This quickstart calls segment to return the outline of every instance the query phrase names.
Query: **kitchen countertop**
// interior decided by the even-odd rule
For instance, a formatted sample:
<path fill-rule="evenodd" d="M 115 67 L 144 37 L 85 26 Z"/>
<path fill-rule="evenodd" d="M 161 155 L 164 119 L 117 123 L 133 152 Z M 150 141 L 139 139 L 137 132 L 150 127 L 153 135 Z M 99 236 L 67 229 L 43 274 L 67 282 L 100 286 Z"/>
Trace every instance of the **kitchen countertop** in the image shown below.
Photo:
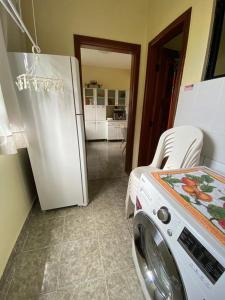
<path fill-rule="evenodd" d="M 105 120 L 108 122 L 127 122 L 127 120 Z"/>

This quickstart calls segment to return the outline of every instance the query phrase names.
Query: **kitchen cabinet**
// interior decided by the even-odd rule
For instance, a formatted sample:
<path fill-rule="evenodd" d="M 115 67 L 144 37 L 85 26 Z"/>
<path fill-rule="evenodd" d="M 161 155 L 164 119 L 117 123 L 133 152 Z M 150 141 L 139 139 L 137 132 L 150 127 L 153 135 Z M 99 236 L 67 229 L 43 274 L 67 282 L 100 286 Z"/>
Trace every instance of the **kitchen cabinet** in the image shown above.
<path fill-rule="evenodd" d="M 111 106 L 115 106 L 116 104 L 116 90 L 107 90 L 107 105 Z"/>
<path fill-rule="evenodd" d="M 95 121 L 96 117 L 96 106 L 94 105 L 86 105 L 84 108 L 84 115 L 85 121 Z"/>
<path fill-rule="evenodd" d="M 122 106 L 126 108 L 128 99 L 128 91 L 124 90 L 103 89 L 99 88 L 83 88 L 84 100 L 84 113 L 86 132 L 86 140 L 100 140 L 104 139 L 111 140 L 119 140 L 123 139 L 121 128 L 127 121 L 118 121 L 106 122 L 106 109 L 107 105 L 114 109 L 114 106 Z"/>
<path fill-rule="evenodd" d="M 96 121 L 106 121 L 106 106 L 101 105 L 97 105 L 99 106 L 96 106 Z"/>
<path fill-rule="evenodd" d="M 85 121 L 86 137 L 87 140 L 106 140 L 107 138 L 107 122 L 105 121 Z"/>
<path fill-rule="evenodd" d="M 121 127 L 127 126 L 127 122 L 125 121 L 85 121 L 86 135 L 86 139 L 89 140 L 122 140 L 123 138 Z"/>
<path fill-rule="evenodd" d="M 97 91 L 96 102 L 97 106 L 101 105 L 102 106 L 106 105 L 106 91 L 107 90 L 98 88 Z"/>
<path fill-rule="evenodd" d="M 107 130 L 107 140 L 117 140 L 117 127 L 114 125 L 116 124 L 108 123 Z"/>
<path fill-rule="evenodd" d="M 84 115 L 85 121 L 106 121 L 106 106 L 99 106 L 89 105 L 84 107 Z"/>
<path fill-rule="evenodd" d="M 94 121 L 85 121 L 85 125 L 86 137 L 87 140 L 95 140 L 97 139 L 96 126 L 96 122 Z"/>
<path fill-rule="evenodd" d="M 84 106 L 94 105 L 99 106 L 108 106 L 106 105 L 113 106 L 128 106 L 129 95 L 129 91 L 125 90 L 108 89 L 96 88 L 85 88 L 83 89 L 84 101 Z"/>
<path fill-rule="evenodd" d="M 104 139 L 104 141 L 107 137 L 107 122 L 105 121 L 97 121 L 96 124 L 96 138 L 97 140 L 101 140 Z"/>
<path fill-rule="evenodd" d="M 125 106 L 126 104 L 126 91 L 124 90 L 119 90 L 118 93 L 118 106 Z"/>
<path fill-rule="evenodd" d="M 91 105 L 95 105 L 95 101 L 96 95 L 95 97 L 96 91 L 96 90 L 92 88 L 84 88 L 83 91 L 84 101 L 84 105 L 88 106 Z"/>
<path fill-rule="evenodd" d="M 125 121 L 108 121 L 107 128 L 107 140 L 122 140 L 123 138 L 121 127 L 126 126 L 127 122 Z"/>

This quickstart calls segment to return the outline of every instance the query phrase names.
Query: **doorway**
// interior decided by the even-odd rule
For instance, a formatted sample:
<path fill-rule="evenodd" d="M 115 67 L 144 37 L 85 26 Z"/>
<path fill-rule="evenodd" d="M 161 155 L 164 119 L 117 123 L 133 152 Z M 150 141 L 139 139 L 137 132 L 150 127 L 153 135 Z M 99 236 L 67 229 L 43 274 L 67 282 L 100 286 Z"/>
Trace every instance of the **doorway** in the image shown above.
<path fill-rule="evenodd" d="M 83 48 L 81 48 L 81 56 L 82 76 L 83 88 L 84 114 L 86 137 L 88 180 L 109 179 L 127 176 L 125 169 L 127 127 L 129 116 L 128 112 L 129 100 L 131 55 L 122 53 Z"/>
<path fill-rule="evenodd" d="M 126 133 L 122 139 L 126 143 L 122 146 L 125 150 L 123 154 L 125 159 L 124 168 L 126 173 L 130 172 L 132 168 L 133 145 L 134 137 L 134 130 L 136 110 L 138 83 L 139 72 L 140 50 L 140 45 L 122 42 L 79 35 L 74 35 L 74 39 L 75 55 L 79 62 L 80 70 L 80 74 L 82 74 L 82 52 L 92 51 L 91 55 L 95 52 L 99 54 L 101 52 L 102 57 L 105 57 L 107 53 L 121 54 L 130 56 L 130 72 L 129 97 L 127 94 L 125 89 L 106 89 L 101 86 L 101 82 L 95 82 L 96 86 L 95 93 L 95 99 L 93 104 L 98 108 L 105 106 L 114 96 L 117 102 L 122 101 L 126 98 L 128 98 L 127 104 L 128 102 L 127 112 L 125 112 L 125 108 L 121 110 L 121 105 L 108 105 L 105 109 L 109 119 L 119 118 L 123 118 L 125 113 L 128 116 Z M 104 129 L 100 130 L 100 126 L 104 126 L 96 119 L 96 123 L 99 128 L 98 132 L 102 134 Z M 81 75 L 81 82 L 82 86 L 90 84 L 90 87 L 93 82 L 84 82 Z M 84 87 L 83 93 L 83 99 L 89 99 L 84 94 L 84 93 L 89 91 Z M 101 102 L 105 97 L 105 104 L 97 106 L 97 101 Z M 86 137 L 91 132 L 91 128 L 86 128 Z"/>
<path fill-rule="evenodd" d="M 189 30 L 191 14 L 191 8 L 173 22 L 151 41 L 148 46 L 148 53 L 146 74 L 145 89 L 140 139 L 138 163 L 139 166 L 150 164 L 154 156 L 158 141 L 162 133 L 173 126 L 181 81 L 186 52 Z"/>

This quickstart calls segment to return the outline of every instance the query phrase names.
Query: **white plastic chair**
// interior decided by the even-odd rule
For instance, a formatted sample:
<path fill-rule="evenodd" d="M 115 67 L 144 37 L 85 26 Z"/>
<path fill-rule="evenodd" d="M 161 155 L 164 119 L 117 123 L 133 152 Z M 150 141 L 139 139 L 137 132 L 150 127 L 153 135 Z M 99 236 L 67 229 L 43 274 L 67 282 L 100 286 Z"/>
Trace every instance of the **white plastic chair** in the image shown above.
<path fill-rule="evenodd" d="M 127 194 L 125 204 L 125 212 L 127 219 L 133 212 L 140 178 L 142 173 L 145 172 L 151 173 L 152 172 L 161 169 L 161 166 L 164 159 L 167 159 L 165 164 L 162 169 L 167 170 L 171 169 L 188 168 L 198 165 L 200 157 L 202 147 L 203 143 L 203 134 L 201 130 L 195 127 L 191 126 L 182 126 L 178 127 L 175 127 L 166 131 L 161 135 L 156 151 L 154 158 L 152 162 L 149 166 L 145 166 L 139 167 L 134 169 L 130 174 L 128 185 Z"/>
<path fill-rule="evenodd" d="M 121 133 L 123 138 L 121 146 L 123 146 L 122 155 L 124 153 L 126 149 L 126 145 L 127 133 L 127 127 L 125 126 L 121 126 L 120 129 L 121 129 Z M 124 143 L 124 147 L 123 145 Z"/>

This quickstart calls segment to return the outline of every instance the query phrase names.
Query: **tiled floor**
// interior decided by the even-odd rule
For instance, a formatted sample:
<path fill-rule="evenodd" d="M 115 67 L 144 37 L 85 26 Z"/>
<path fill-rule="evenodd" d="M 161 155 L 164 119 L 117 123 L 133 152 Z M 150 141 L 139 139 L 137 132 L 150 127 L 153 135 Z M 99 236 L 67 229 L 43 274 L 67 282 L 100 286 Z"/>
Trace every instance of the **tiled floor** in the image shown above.
<path fill-rule="evenodd" d="M 89 142 L 85 145 L 87 145 L 87 156 L 88 172 L 88 176 L 89 180 L 97 179 L 116 178 L 126 176 L 126 174 L 124 171 L 125 153 L 123 153 L 124 144 L 120 142 Z"/>
<path fill-rule="evenodd" d="M 135 272 L 131 254 L 131 242 L 132 220 L 127 221 L 124 217 L 124 203 L 128 177 L 122 172 L 118 173 L 121 168 L 114 163 L 110 166 L 116 168 L 118 172 L 109 171 L 103 172 L 98 172 L 98 176 L 109 176 L 112 178 L 90 180 L 89 187 L 91 204 L 85 208 L 71 207 L 42 213 L 38 205 L 36 204 L 18 240 L 12 256 L 0 284 L 0 299 L 9 300 L 137 300 L 144 300 Z M 115 143 L 112 147 L 112 153 L 120 153 Z M 96 150 L 99 145 L 92 144 L 92 149 Z M 93 154 L 89 152 L 89 156 L 96 157 L 97 153 Z M 107 159 L 102 162 L 107 164 Z M 118 156 L 115 158 L 119 161 Z"/>

